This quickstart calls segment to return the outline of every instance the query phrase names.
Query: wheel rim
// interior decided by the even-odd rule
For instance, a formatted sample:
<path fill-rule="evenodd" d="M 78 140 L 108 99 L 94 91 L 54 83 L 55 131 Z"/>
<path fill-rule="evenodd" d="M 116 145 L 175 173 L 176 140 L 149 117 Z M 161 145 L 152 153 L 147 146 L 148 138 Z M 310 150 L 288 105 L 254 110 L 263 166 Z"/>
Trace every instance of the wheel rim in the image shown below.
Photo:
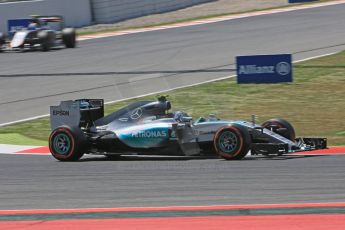
<path fill-rule="evenodd" d="M 65 133 L 61 134 L 58 134 L 54 137 L 53 142 L 53 147 L 55 152 L 59 154 L 64 155 L 68 154 L 71 148 L 71 141 L 67 134 L 63 134 Z"/>
<path fill-rule="evenodd" d="M 238 139 L 236 135 L 236 134 L 230 131 L 224 131 L 220 136 L 218 140 L 218 144 L 220 148 L 221 151 L 227 153 L 231 153 L 235 151 L 239 143 Z"/>

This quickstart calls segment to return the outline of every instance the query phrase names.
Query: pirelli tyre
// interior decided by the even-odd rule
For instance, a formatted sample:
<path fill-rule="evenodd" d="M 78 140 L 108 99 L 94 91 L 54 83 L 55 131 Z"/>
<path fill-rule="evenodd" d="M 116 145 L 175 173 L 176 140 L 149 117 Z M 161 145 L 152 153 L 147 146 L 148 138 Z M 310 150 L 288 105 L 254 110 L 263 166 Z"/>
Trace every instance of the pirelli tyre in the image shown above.
<path fill-rule="evenodd" d="M 251 140 L 247 129 L 239 125 L 234 124 L 232 125 L 226 126 L 219 129 L 216 133 L 214 139 L 214 146 L 216 153 L 222 157 L 227 160 L 240 160 L 246 156 L 250 148 L 251 144 Z"/>
<path fill-rule="evenodd" d="M 76 46 L 76 32 L 74 28 L 66 28 L 62 30 L 62 38 L 63 42 L 67 49 L 68 48 L 75 48 Z"/>
<path fill-rule="evenodd" d="M 0 52 L 2 52 L 3 47 L 6 43 L 6 35 L 4 33 L 0 32 Z"/>
<path fill-rule="evenodd" d="M 278 134 L 294 142 L 296 138 L 295 133 L 294 127 L 287 121 L 283 119 L 279 118 L 273 118 L 263 123 L 262 126 L 264 128 L 269 129 Z"/>
<path fill-rule="evenodd" d="M 60 161 L 76 161 L 80 159 L 83 155 L 85 151 L 86 140 L 85 135 L 79 127 L 60 126 L 54 130 L 51 134 L 49 138 L 49 148 L 51 153 L 53 157 Z"/>
<path fill-rule="evenodd" d="M 42 51 L 47 51 L 51 50 L 51 49 L 54 44 L 55 40 L 55 36 L 54 32 L 53 32 L 49 30 L 41 30 L 43 31 L 38 31 L 37 36 L 42 49 Z"/>

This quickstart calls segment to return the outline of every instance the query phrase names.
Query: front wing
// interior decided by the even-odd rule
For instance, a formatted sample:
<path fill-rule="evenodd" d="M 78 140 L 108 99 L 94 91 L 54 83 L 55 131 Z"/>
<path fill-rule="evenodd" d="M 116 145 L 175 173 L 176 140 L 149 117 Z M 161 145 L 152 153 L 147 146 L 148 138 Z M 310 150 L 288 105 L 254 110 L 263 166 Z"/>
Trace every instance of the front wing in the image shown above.
<path fill-rule="evenodd" d="M 252 152 L 251 150 L 252 155 L 280 155 L 298 152 L 311 151 L 321 149 L 326 149 L 327 147 L 327 139 L 325 138 L 297 138 L 296 141 L 296 145 L 294 146 L 289 150 L 289 148 L 288 144 L 280 143 L 253 143 L 252 146 Z"/>

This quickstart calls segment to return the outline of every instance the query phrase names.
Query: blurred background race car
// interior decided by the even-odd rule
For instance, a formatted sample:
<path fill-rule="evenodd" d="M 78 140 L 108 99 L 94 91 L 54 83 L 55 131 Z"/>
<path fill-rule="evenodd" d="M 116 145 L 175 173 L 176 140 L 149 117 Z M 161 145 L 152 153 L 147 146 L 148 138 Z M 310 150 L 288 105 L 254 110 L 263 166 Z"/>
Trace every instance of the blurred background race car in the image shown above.
<path fill-rule="evenodd" d="M 76 48 L 76 32 L 74 28 L 64 28 L 64 21 L 62 16 L 32 16 L 32 19 L 22 19 L 16 20 L 22 22 L 26 26 L 12 27 L 12 28 L 7 35 L 0 32 L 0 51 L 20 51 L 31 50 L 36 49 L 44 51 L 48 51 L 54 48 L 60 48 L 64 47 L 69 48 Z M 9 20 L 9 24 L 15 20 Z"/>

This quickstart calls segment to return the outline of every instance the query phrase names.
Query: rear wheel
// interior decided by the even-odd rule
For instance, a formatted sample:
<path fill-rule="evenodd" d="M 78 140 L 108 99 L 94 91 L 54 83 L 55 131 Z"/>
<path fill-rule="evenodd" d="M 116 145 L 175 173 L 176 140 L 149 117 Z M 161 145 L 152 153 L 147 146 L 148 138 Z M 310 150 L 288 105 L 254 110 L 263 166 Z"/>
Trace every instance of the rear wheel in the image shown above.
<path fill-rule="evenodd" d="M 214 139 L 214 146 L 216 153 L 225 159 L 230 160 L 238 160 L 244 158 L 248 152 L 251 144 L 250 137 L 248 132 L 245 128 L 238 125 L 231 125 L 219 129 L 216 133 Z"/>
<path fill-rule="evenodd" d="M 61 161 L 74 161 L 78 160 L 84 155 L 86 142 L 84 133 L 77 127 L 72 128 L 67 126 L 62 126 L 55 129 L 51 134 L 49 138 L 49 147 L 50 151 L 54 158 Z"/>
<path fill-rule="evenodd" d="M 275 119 L 271 119 L 263 123 L 262 126 L 264 128 L 269 129 L 278 134 L 294 142 L 295 142 L 296 137 L 295 135 L 295 131 L 292 125 L 287 121 L 283 119 L 277 118 L 273 118 Z"/>
<path fill-rule="evenodd" d="M 62 32 L 62 38 L 64 45 L 65 43 L 66 48 L 75 48 L 76 46 L 76 32 L 74 28 L 64 28 Z"/>

